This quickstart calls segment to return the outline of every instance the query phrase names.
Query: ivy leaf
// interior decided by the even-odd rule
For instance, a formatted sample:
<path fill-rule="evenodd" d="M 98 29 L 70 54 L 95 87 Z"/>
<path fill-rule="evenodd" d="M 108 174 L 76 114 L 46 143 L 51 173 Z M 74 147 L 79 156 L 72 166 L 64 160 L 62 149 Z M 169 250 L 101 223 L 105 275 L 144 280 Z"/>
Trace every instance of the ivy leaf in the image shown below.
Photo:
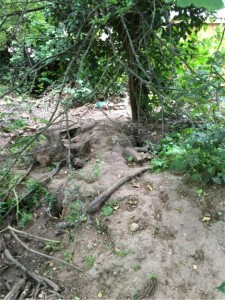
<path fill-rule="evenodd" d="M 189 5 L 194 5 L 194 6 L 199 8 L 202 7 L 211 10 L 218 10 L 223 8 L 224 6 L 223 1 L 221 0 L 187 0 L 177 0 L 177 6 L 184 7 L 191 6 Z"/>
<path fill-rule="evenodd" d="M 225 282 L 224 282 L 218 287 L 215 288 L 217 289 L 223 293 L 225 294 Z"/>

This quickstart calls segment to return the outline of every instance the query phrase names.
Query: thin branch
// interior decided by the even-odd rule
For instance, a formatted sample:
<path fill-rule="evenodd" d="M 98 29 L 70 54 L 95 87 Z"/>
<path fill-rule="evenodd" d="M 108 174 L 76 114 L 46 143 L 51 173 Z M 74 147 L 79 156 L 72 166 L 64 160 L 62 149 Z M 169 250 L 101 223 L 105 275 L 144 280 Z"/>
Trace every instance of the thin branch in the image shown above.
<path fill-rule="evenodd" d="M 22 246 L 27 250 L 34 254 L 39 255 L 48 259 L 57 261 L 58 262 L 62 263 L 66 265 L 74 268 L 79 271 L 81 271 L 83 272 L 84 270 L 77 266 L 60 259 L 49 255 L 44 254 L 40 252 L 30 248 L 23 242 L 22 241 L 16 234 L 14 231 L 11 231 L 11 232 L 13 236 L 21 246 Z"/>
<path fill-rule="evenodd" d="M 9 225 L 3 230 L 1 231 L 0 232 L 1 235 L 2 233 L 8 230 L 12 231 L 20 235 L 21 235 L 34 239 L 43 241 L 47 242 L 54 243 L 58 244 L 62 242 L 61 241 L 53 240 L 37 236 L 31 234 L 23 231 L 18 230 L 14 228 Z"/>
<path fill-rule="evenodd" d="M 41 285 L 46 284 L 52 288 L 53 288 L 53 290 L 57 292 L 60 291 L 60 287 L 51 280 L 47 278 L 41 276 L 32 272 L 29 270 L 12 256 L 12 255 L 8 249 L 6 249 L 3 251 L 5 258 L 11 262 L 22 271 L 27 275 L 33 279 L 39 284 Z"/>
<path fill-rule="evenodd" d="M 98 211 L 103 202 L 114 192 L 121 186 L 125 183 L 131 180 L 135 177 L 151 169 L 151 165 L 150 167 L 144 167 L 141 169 L 136 170 L 136 171 L 131 174 L 124 177 L 120 179 L 107 189 L 92 201 L 89 206 L 87 210 L 88 213 L 90 214 L 95 212 Z"/>
<path fill-rule="evenodd" d="M 19 15 L 23 15 L 28 13 L 42 10 L 46 8 L 47 7 L 44 6 L 36 8 L 21 10 L 15 11 L 11 13 L 5 14 L 2 16 L 7 18 L 9 17 Z"/>

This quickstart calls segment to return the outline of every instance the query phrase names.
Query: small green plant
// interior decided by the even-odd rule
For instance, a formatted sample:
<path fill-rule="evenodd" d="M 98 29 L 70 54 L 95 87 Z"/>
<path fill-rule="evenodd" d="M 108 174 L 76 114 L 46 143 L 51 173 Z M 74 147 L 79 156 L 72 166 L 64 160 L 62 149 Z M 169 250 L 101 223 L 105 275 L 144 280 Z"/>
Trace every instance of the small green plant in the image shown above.
<path fill-rule="evenodd" d="M 104 216 L 110 216 L 113 212 L 113 208 L 110 206 L 106 206 L 102 208 L 101 211 Z"/>
<path fill-rule="evenodd" d="M 85 210 L 84 203 L 78 199 L 78 200 L 75 201 L 69 204 L 69 211 L 66 217 L 66 221 L 70 223 L 77 224 L 81 222 L 86 222 L 87 220 L 87 216 L 85 212 Z"/>
<path fill-rule="evenodd" d="M 19 229 L 20 228 L 24 228 L 27 224 L 27 223 L 33 219 L 33 214 L 30 214 L 32 213 L 25 211 L 27 210 L 24 210 L 21 212 L 20 213 L 18 224 Z"/>
<path fill-rule="evenodd" d="M 68 250 L 63 253 L 63 254 L 66 259 L 67 262 L 72 263 L 73 257 L 73 252 Z"/>
<path fill-rule="evenodd" d="M 56 205 L 57 202 L 55 197 L 43 186 L 43 184 L 36 180 L 30 179 L 28 179 L 24 184 L 26 188 L 27 191 L 32 191 L 30 198 L 30 204 L 33 204 L 37 206 L 37 207 L 40 206 L 40 198 L 42 197 L 46 206 L 48 206 L 50 209 L 54 209 Z"/>
<path fill-rule="evenodd" d="M 198 128 L 187 128 L 177 132 L 168 135 L 163 139 L 158 147 L 158 157 L 152 160 L 151 164 L 156 171 L 169 169 L 173 172 L 181 174 L 187 173 L 192 181 L 199 181 L 203 183 L 212 182 L 219 184 L 225 183 L 225 129 L 219 125 L 207 124 Z"/>
<path fill-rule="evenodd" d="M 139 264 L 137 264 L 133 266 L 133 270 L 136 272 L 141 269 L 141 265 Z"/>
<path fill-rule="evenodd" d="M 76 175 L 77 178 L 83 180 L 88 183 L 92 183 L 96 181 L 100 176 L 100 172 L 102 167 L 105 161 L 98 159 L 97 158 L 92 168 L 91 172 L 88 172 L 88 174 L 83 172 L 77 172 Z"/>
<path fill-rule="evenodd" d="M 105 216 L 108 216 L 112 214 L 114 210 L 116 210 L 119 206 L 119 201 L 115 199 L 116 200 L 113 200 L 106 202 L 105 206 L 101 209 L 101 213 Z"/>
<path fill-rule="evenodd" d="M 129 163 L 133 162 L 133 157 L 132 156 L 128 156 L 125 158 L 128 163 Z"/>
<path fill-rule="evenodd" d="M 136 300 L 141 299 L 141 290 L 138 289 L 138 291 L 137 289 L 131 297 L 131 300 Z"/>
<path fill-rule="evenodd" d="M 51 252 L 55 252 L 59 250 L 60 249 L 58 243 L 52 242 L 46 242 L 44 248 L 45 251 L 51 253 Z"/>
<path fill-rule="evenodd" d="M 123 250 L 115 249 L 114 253 L 118 256 L 120 257 L 124 257 L 128 255 L 130 252 L 129 250 Z"/>
<path fill-rule="evenodd" d="M 15 131 L 24 127 L 27 126 L 26 120 L 25 122 L 23 119 L 15 119 L 17 120 L 7 122 L 3 127 L 3 131 L 8 133 L 11 132 L 15 132 Z"/>
<path fill-rule="evenodd" d="M 215 288 L 218 290 L 224 294 L 225 294 L 225 282 L 224 282 L 222 283 L 221 284 L 221 285 Z"/>
<path fill-rule="evenodd" d="M 1 199 L 5 199 L 5 201 L 0 202 L 0 222 L 3 222 L 3 217 L 9 210 L 15 213 L 16 218 L 15 219 L 17 223 L 20 228 L 24 227 L 33 217 L 32 213 L 30 213 L 31 209 L 35 208 L 40 207 L 41 203 L 40 199 L 43 199 L 46 205 L 51 209 L 55 207 L 56 203 L 56 198 L 39 182 L 33 179 L 29 179 L 24 182 L 20 184 L 20 189 L 17 185 L 20 179 L 19 177 L 9 172 L 4 178 L 1 182 L 0 191 L 1 189 L 0 195 Z M 0 172 L 0 175 L 5 174 Z M 19 200 L 23 198 L 22 202 Z"/>
<path fill-rule="evenodd" d="M 92 255 L 88 255 L 85 260 L 86 264 L 89 270 L 90 269 L 94 266 L 95 259 Z"/>
<path fill-rule="evenodd" d="M 149 279 L 157 279 L 158 277 L 156 274 L 152 273 L 153 274 L 148 274 L 147 277 Z"/>
<path fill-rule="evenodd" d="M 100 173 L 101 169 L 104 164 L 104 161 L 100 160 L 101 159 L 96 159 L 96 161 L 93 167 L 93 168 L 92 172 L 95 178 L 98 179 L 100 177 Z"/>
<path fill-rule="evenodd" d="M 24 149 L 26 150 L 22 153 L 24 154 L 28 153 L 31 149 L 32 148 L 37 144 L 37 141 L 33 139 L 35 138 L 31 136 L 23 136 L 25 137 L 21 137 L 16 140 L 15 143 L 11 144 L 9 147 L 9 151 L 13 154 L 17 154 L 21 152 L 23 148 Z M 21 158 L 23 157 L 22 155 Z"/>

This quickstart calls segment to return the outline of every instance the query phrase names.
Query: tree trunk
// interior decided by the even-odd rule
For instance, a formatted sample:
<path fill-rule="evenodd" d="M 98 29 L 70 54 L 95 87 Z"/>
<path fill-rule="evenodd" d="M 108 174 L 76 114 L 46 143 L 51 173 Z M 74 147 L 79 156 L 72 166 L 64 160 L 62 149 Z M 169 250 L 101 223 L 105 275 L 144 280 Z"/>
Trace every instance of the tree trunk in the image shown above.
<path fill-rule="evenodd" d="M 139 78 L 143 75 L 141 71 L 135 56 L 139 57 L 139 60 L 141 56 L 140 43 L 141 45 L 140 36 L 140 15 L 136 13 L 130 13 L 126 15 L 126 21 L 127 33 L 121 21 L 115 26 L 119 36 L 123 39 L 123 46 L 126 56 L 128 68 L 129 68 L 128 73 L 128 83 L 129 97 L 133 121 L 137 121 L 139 118 L 139 113 L 140 105 L 143 109 L 146 104 L 143 100 L 148 96 L 148 90 L 147 86 L 142 83 Z"/>
<path fill-rule="evenodd" d="M 132 119 L 133 121 L 137 121 L 138 119 L 138 101 L 137 92 L 135 88 L 135 81 L 137 80 L 134 76 L 130 75 L 129 76 L 128 86 L 129 90 L 129 98 L 131 107 Z"/>
<path fill-rule="evenodd" d="M 133 122 L 138 120 L 138 99 L 139 95 L 138 90 L 139 83 L 138 80 L 134 74 L 129 73 L 128 76 L 128 81 L 129 97 L 131 108 Z M 127 60 L 129 69 L 133 71 L 136 75 L 138 72 L 136 62 L 131 46 L 130 42 L 128 37 L 126 35 L 125 44 L 125 49 L 127 56 Z M 135 23 L 135 17 L 132 13 L 129 18 L 128 29 L 129 27 L 129 33 L 132 41 L 134 45 L 135 37 L 137 35 Z M 134 49 L 136 51 L 137 51 L 136 47 L 134 46 Z"/>

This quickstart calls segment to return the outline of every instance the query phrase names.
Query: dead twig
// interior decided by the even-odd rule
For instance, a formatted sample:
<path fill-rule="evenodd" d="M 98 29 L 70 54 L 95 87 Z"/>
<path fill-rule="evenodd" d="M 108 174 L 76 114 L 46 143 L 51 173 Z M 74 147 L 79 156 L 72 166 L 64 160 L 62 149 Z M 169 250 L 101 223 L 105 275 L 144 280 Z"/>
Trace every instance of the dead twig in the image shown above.
<path fill-rule="evenodd" d="M 30 293 L 31 288 L 32 286 L 31 282 L 27 282 L 22 293 L 21 294 L 19 298 L 19 300 L 22 300 L 27 299 Z M 31 294 L 30 297 L 31 298 L 32 298 Z"/>
<path fill-rule="evenodd" d="M 109 188 L 93 200 L 90 204 L 87 210 L 88 213 L 93 213 L 99 210 L 100 207 L 105 200 L 115 191 L 122 185 L 127 182 L 131 180 L 135 177 L 151 169 L 152 168 L 148 166 L 141 169 L 135 171 L 133 174 L 126 176 L 123 178 L 119 180 Z"/>
<path fill-rule="evenodd" d="M 8 230 L 12 231 L 20 235 L 21 235 L 32 238 L 38 240 L 44 241 L 46 242 L 57 243 L 57 244 L 62 242 L 60 241 L 48 239 L 41 237 L 33 235 L 23 231 L 18 230 L 14 228 L 9 225 L 4 229 L 5 230 L 0 231 L 0 234 Z"/>
<path fill-rule="evenodd" d="M 13 286 L 10 292 L 5 296 L 4 300 L 8 300 L 17 299 L 18 296 L 21 290 L 24 289 L 26 278 L 21 279 L 20 281 L 13 285 Z"/>
<path fill-rule="evenodd" d="M 41 285 L 45 284 L 51 287 L 55 291 L 60 291 L 60 287 L 57 284 L 50 280 L 46 278 L 41 276 L 34 273 L 29 270 L 13 257 L 8 249 L 5 249 L 3 253 L 7 260 L 8 260 L 21 270 L 23 272 L 34 280 L 39 284 Z"/>
<path fill-rule="evenodd" d="M 84 271 L 83 269 L 79 268 L 79 267 L 69 263 L 65 261 L 55 257 L 48 255 L 45 254 L 30 248 L 18 237 L 14 231 L 11 231 L 11 232 L 13 236 L 19 244 L 27 250 L 37 255 L 39 255 L 48 259 L 57 261 L 61 263 L 65 264 L 76 269 L 80 271 Z"/>

